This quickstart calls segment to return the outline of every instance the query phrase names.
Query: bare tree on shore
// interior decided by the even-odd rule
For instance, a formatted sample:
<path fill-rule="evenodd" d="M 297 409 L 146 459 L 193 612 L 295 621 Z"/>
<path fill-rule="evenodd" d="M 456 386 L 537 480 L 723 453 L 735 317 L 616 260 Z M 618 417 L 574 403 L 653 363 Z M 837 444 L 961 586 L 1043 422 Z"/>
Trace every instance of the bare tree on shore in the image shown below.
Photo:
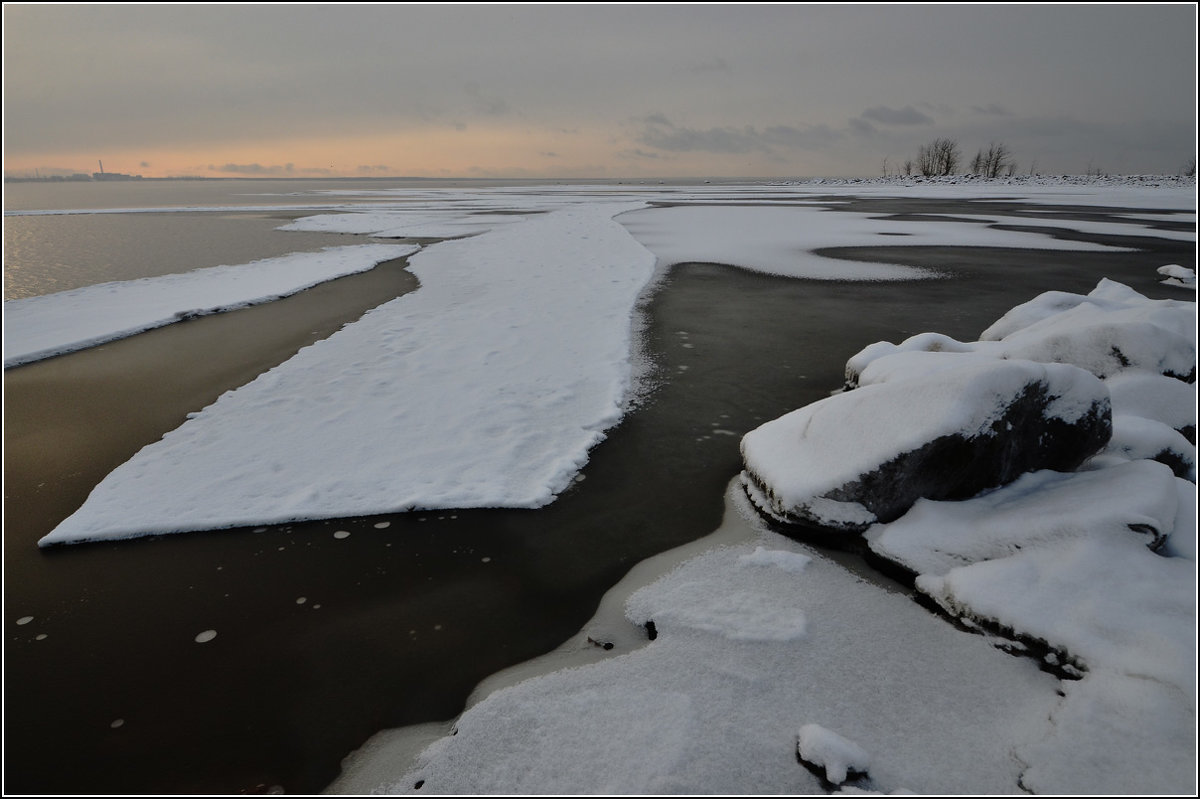
<path fill-rule="evenodd" d="M 960 158 L 960 152 L 957 142 L 952 139 L 938 138 L 929 144 L 920 147 L 915 168 L 924 176 L 944 176 L 954 174 L 958 169 Z"/>
<path fill-rule="evenodd" d="M 1015 171 L 1016 165 L 1011 156 L 1011 152 L 1005 144 L 992 142 L 986 150 L 979 150 L 971 162 L 971 172 L 987 178 L 996 178 L 1006 171 L 1010 177 Z"/>

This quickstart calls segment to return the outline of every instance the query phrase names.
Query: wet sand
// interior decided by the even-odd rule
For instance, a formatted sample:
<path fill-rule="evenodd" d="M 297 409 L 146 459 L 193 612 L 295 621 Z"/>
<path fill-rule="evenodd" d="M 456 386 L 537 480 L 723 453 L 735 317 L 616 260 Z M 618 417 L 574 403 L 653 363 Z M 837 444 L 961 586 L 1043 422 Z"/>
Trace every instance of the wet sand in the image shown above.
<path fill-rule="evenodd" d="M 840 387 L 845 360 L 867 344 L 931 330 L 970 340 L 1009 308 L 1047 290 L 1087 292 L 1107 276 L 1155 298 L 1193 299 L 1194 294 L 1157 284 L 1156 266 L 1194 259 L 1193 246 L 1160 240 L 1151 252 L 1101 253 L 897 247 L 840 249 L 826 254 L 942 268 L 948 279 L 902 283 L 835 283 L 783 279 L 705 263 L 676 267 L 647 305 L 646 350 L 656 358 L 659 388 L 596 448 L 580 482 L 551 506 L 535 511 L 483 510 L 416 513 L 173 536 L 38 550 L 34 542 L 76 506 L 97 478 L 182 420 L 182 415 L 302 345 L 281 343 L 254 365 L 237 347 L 259 342 L 287 320 L 298 340 L 356 316 L 311 291 L 271 305 L 189 321 L 104 347 L 6 372 L 6 790 L 16 793 L 236 793 L 280 786 L 289 792 L 316 792 L 335 779 L 341 759 L 379 729 L 453 717 L 480 679 L 555 648 L 586 624 L 604 592 L 640 560 L 710 533 L 721 521 L 724 487 L 740 469 L 740 434 Z M 888 202 L 879 213 L 936 212 L 931 204 Z M 201 336 L 202 325 L 223 322 L 233 327 Z M 375 289 L 349 289 L 365 305 Z M 200 645 L 193 638 L 210 628 L 218 637 Z M 960 212 L 963 206 L 942 202 L 940 213 Z"/>

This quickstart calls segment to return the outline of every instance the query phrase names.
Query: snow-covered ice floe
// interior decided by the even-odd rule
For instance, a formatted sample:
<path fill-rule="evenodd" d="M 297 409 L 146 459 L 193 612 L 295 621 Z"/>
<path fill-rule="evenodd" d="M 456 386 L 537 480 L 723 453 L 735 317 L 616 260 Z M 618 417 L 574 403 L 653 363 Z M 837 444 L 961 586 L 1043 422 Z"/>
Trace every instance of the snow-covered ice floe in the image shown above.
<path fill-rule="evenodd" d="M 260 260 L 245 264 L 210 267 L 184 273 L 94 285 L 54 294 L 4 301 L 4 364 L 6 368 L 112 341 L 188 318 L 251 306 L 294 294 L 325 281 L 372 269 L 381 262 L 408 256 L 419 249 L 416 245 L 362 244 Z"/>
<path fill-rule="evenodd" d="M 567 486 L 605 430 L 619 420 L 631 385 L 632 315 L 641 290 L 653 274 L 654 260 L 612 217 L 641 204 L 597 204 L 564 209 L 481 235 L 431 246 L 409 260 L 422 288 L 383 305 L 214 403 L 110 473 L 80 509 L 39 542 L 44 544 L 426 508 L 542 506 Z"/>

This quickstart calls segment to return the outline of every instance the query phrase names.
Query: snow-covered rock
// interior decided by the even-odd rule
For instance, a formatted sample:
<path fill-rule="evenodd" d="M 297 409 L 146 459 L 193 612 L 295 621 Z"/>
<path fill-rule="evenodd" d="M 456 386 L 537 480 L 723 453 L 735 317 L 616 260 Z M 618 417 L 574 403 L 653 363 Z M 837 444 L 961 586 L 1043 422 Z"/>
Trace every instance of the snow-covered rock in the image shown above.
<path fill-rule="evenodd" d="M 1169 285 L 1173 285 L 1190 288 L 1196 288 L 1196 278 L 1195 271 L 1177 264 L 1169 264 L 1160 267 L 1156 270 L 1158 274 L 1163 275 L 1165 279 L 1160 282 Z"/>
<path fill-rule="evenodd" d="M 903 353 L 912 376 L 883 380 L 812 404 L 767 423 L 746 434 L 741 443 L 745 473 L 752 497 L 762 510 L 781 521 L 858 532 L 874 523 L 891 521 L 904 514 L 919 498 L 962 499 L 1011 481 L 1024 472 L 1042 469 L 1073 469 L 1103 446 L 1111 434 L 1110 399 L 1102 381 L 1074 366 L 945 354 L 926 357 L 928 353 Z"/>
<path fill-rule="evenodd" d="M 1196 447 L 1177 431 L 1160 422 L 1133 415 L 1113 415 L 1113 434 L 1101 456 L 1130 460 L 1147 459 L 1160 462 L 1170 467 L 1177 477 L 1196 482 Z"/>
<path fill-rule="evenodd" d="M 828 782 L 839 785 L 856 776 L 866 775 L 870 766 L 870 756 L 859 744 L 817 724 L 806 724 L 800 728 L 797 740 L 797 754 L 802 761 L 824 770 L 825 778 Z"/>
<path fill-rule="evenodd" d="M 1027 474 L 997 490 L 960 502 L 919 500 L 908 513 L 893 522 L 874 526 L 864 535 L 872 551 L 916 574 L 943 575 L 958 567 L 1009 556 L 1055 542 L 1103 534 L 1134 536 L 1147 546 L 1158 547 L 1174 533 L 1179 499 L 1175 479 L 1168 468 L 1154 461 L 1139 460 L 1094 471 L 1063 473 L 1048 470 Z"/>
<path fill-rule="evenodd" d="M 1191 443 L 1195 445 L 1197 392 L 1196 384 L 1148 373 L 1126 372 L 1109 378 L 1105 381 L 1110 393 L 1114 417 L 1120 415 L 1136 416 L 1160 422 L 1183 435 Z"/>

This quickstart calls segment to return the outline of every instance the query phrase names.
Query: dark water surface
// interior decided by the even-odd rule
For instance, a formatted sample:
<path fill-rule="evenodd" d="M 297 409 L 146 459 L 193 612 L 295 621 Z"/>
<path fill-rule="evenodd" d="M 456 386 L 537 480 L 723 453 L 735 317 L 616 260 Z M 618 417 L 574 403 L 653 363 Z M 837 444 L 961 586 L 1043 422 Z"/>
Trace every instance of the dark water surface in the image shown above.
<path fill-rule="evenodd" d="M 493 510 L 424 512 L 41 549 L 34 543 L 77 506 L 101 475 L 176 424 L 199 398 L 241 383 L 304 344 L 407 286 L 388 268 L 327 284 L 328 296 L 307 292 L 291 300 L 175 325 L 107 346 L 5 372 L 5 791 L 13 793 L 235 793 L 277 786 L 297 794 L 319 791 L 337 776 L 341 759 L 379 729 L 455 716 L 474 685 L 492 672 L 555 648 L 589 620 L 602 594 L 638 560 L 709 533 L 721 520 L 724 487 L 740 469 L 739 436 L 760 423 L 828 395 L 841 385 L 845 360 L 867 344 L 932 330 L 970 341 L 1008 309 L 1047 290 L 1086 292 L 1107 276 L 1154 298 L 1193 299 L 1193 294 L 1157 284 L 1156 266 L 1194 263 L 1193 244 L 1140 238 L 1129 254 L 946 248 L 852 248 L 828 254 L 939 268 L 945 279 L 900 283 L 838 283 L 778 278 L 705 263 L 676 267 L 648 304 L 647 349 L 657 360 L 658 388 L 594 450 L 583 479 L 551 506 L 535 511 Z M 873 201 L 878 213 L 962 212 L 956 203 Z M 285 327 L 292 332 L 260 347 L 266 331 Z M 211 628 L 217 638 L 198 644 L 194 636 Z M 176 385 L 204 365 L 206 371 L 187 386 Z"/>

